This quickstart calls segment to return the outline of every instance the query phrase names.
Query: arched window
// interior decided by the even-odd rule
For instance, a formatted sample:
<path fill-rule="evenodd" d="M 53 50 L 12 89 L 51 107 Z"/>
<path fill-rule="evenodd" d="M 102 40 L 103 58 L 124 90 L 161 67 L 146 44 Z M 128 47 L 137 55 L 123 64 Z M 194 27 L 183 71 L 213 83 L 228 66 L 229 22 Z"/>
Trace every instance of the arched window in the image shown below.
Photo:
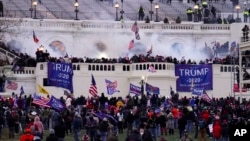
<path fill-rule="evenodd" d="M 73 65 L 73 70 L 76 70 L 76 65 Z"/>
<path fill-rule="evenodd" d="M 96 70 L 99 71 L 99 65 L 96 65 Z"/>
<path fill-rule="evenodd" d="M 227 72 L 227 66 L 224 67 L 224 72 Z"/>
<path fill-rule="evenodd" d="M 162 64 L 159 64 L 159 70 L 163 69 L 162 68 Z"/>
<path fill-rule="evenodd" d="M 91 68 L 91 65 L 88 65 L 88 69 L 90 72 Z"/>
<path fill-rule="evenodd" d="M 126 71 L 126 67 L 127 66 L 123 65 L 123 71 Z"/>
<path fill-rule="evenodd" d="M 163 70 L 166 70 L 166 66 L 167 65 L 163 64 Z"/>
<path fill-rule="evenodd" d="M 95 65 L 92 65 L 92 70 L 95 71 Z"/>
<path fill-rule="evenodd" d="M 130 71 L 130 67 L 131 66 L 127 65 L 127 71 Z"/>
<path fill-rule="evenodd" d="M 80 65 L 77 65 L 77 70 L 80 70 Z"/>
<path fill-rule="evenodd" d="M 160 64 L 155 64 L 155 70 L 158 70 L 158 65 Z"/>
<path fill-rule="evenodd" d="M 112 71 L 115 71 L 115 67 L 116 66 L 112 65 Z"/>
<path fill-rule="evenodd" d="M 223 66 L 220 67 L 220 72 L 223 72 Z"/>
<path fill-rule="evenodd" d="M 107 65 L 104 65 L 104 71 L 107 71 Z"/>
<path fill-rule="evenodd" d="M 103 65 L 100 65 L 100 70 L 103 71 Z"/>

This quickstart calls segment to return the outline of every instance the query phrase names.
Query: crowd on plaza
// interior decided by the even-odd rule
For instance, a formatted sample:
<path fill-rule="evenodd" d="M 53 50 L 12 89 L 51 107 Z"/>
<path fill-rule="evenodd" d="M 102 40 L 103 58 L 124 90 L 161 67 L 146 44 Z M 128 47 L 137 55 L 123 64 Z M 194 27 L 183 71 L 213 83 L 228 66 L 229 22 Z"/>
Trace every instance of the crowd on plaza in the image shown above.
<path fill-rule="evenodd" d="M 147 94 L 139 97 L 135 95 L 130 95 L 125 98 L 117 97 L 107 98 L 103 93 L 100 97 L 82 97 L 74 98 L 68 95 L 66 99 L 60 98 L 66 107 L 64 111 L 58 111 L 51 108 L 38 106 L 32 103 L 32 96 L 19 97 L 15 106 L 14 98 L 1 99 L 0 104 L 0 138 L 2 135 L 1 130 L 8 129 L 9 138 L 15 138 L 16 134 L 21 133 L 20 141 L 32 141 L 28 139 L 39 141 L 46 138 L 46 141 L 63 141 L 66 136 L 72 135 L 75 141 L 81 140 L 85 141 L 89 140 L 94 141 L 118 141 L 118 134 L 126 134 L 126 141 L 154 141 L 159 140 L 164 141 L 166 137 L 177 134 L 181 141 L 190 141 L 194 139 L 205 140 L 209 137 L 217 141 L 221 140 L 225 141 L 229 141 L 229 128 L 236 125 L 245 126 L 250 125 L 250 101 L 245 100 L 241 103 L 236 99 L 232 97 L 222 98 L 214 98 L 210 101 L 203 100 L 198 97 L 180 97 L 176 94 L 169 96 L 160 97 L 156 95 Z M 49 130 L 50 134 L 47 136 L 44 135 L 45 130 Z M 194 137 L 189 134 L 194 132 Z M 85 130 L 83 135 L 81 130 Z"/>

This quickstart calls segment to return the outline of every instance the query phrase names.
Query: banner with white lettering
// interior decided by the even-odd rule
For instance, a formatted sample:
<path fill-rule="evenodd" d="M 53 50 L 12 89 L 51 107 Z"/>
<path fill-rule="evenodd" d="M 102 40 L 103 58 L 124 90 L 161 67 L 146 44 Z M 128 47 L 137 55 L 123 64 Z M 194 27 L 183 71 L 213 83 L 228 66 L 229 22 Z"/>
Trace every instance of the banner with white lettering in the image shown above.
<path fill-rule="evenodd" d="M 175 89 L 179 92 L 191 92 L 193 88 L 202 88 L 205 90 L 212 90 L 213 88 L 213 75 L 212 66 L 211 64 L 193 65 L 188 65 L 178 64 L 176 65 L 175 66 L 175 75 L 178 77 L 176 85 L 177 88 Z"/>
<path fill-rule="evenodd" d="M 73 70 L 72 63 L 62 63 L 48 62 L 48 85 L 52 86 L 61 87 L 70 90 L 72 94 L 73 92 L 73 85 L 72 81 L 73 75 Z"/>

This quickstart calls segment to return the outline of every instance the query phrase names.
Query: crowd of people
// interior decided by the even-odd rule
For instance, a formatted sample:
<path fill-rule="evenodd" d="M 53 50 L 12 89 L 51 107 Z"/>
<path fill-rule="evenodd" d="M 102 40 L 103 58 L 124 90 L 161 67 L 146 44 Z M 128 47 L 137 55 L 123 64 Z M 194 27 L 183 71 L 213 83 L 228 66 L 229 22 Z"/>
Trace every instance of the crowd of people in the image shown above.
<path fill-rule="evenodd" d="M 229 129 L 233 126 L 237 125 L 244 126 L 250 126 L 250 101 L 245 100 L 242 102 L 232 97 L 222 98 L 213 98 L 209 102 L 198 97 L 179 97 L 178 95 L 166 96 L 151 95 L 149 94 L 140 96 L 130 95 L 124 98 L 118 97 L 107 98 L 103 93 L 100 97 L 82 97 L 74 98 L 69 94 L 65 100 L 62 96 L 61 100 L 65 105 L 65 111 L 58 111 L 51 108 L 38 106 L 32 103 L 32 96 L 18 97 L 16 106 L 13 97 L 3 99 L 3 97 L 0 102 L 0 137 L 2 137 L 1 130 L 8 129 L 9 134 L 9 138 L 15 138 L 16 134 L 21 132 L 20 141 L 32 141 L 28 139 L 40 141 L 44 138 L 47 141 L 64 141 L 65 137 L 72 134 L 75 141 L 83 140 L 100 141 L 119 141 L 118 134 L 126 134 L 126 141 L 154 141 L 159 140 L 164 141 L 168 137 L 178 134 L 180 141 L 184 141 L 196 139 L 205 140 L 209 137 L 218 140 L 229 141 Z M 49 130 L 50 135 L 44 135 L 45 130 Z M 192 137 L 190 133 L 195 133 Z M 84 130 L 84 134 L 80 131 Z"/>

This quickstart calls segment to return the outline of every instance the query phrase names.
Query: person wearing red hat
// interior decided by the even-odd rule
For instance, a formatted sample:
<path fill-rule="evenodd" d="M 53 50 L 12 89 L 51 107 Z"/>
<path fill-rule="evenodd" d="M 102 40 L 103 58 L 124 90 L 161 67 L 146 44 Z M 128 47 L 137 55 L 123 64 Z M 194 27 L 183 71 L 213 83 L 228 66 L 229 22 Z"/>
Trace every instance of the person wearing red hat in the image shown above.
<path fill-rule="evenodd" d="M 34 136 L 31 134 L 31 130 L 30 129 L 26 129 L 23 135 L 21 135 L 20 140 L 21 141 L 33 141 Z"/>

